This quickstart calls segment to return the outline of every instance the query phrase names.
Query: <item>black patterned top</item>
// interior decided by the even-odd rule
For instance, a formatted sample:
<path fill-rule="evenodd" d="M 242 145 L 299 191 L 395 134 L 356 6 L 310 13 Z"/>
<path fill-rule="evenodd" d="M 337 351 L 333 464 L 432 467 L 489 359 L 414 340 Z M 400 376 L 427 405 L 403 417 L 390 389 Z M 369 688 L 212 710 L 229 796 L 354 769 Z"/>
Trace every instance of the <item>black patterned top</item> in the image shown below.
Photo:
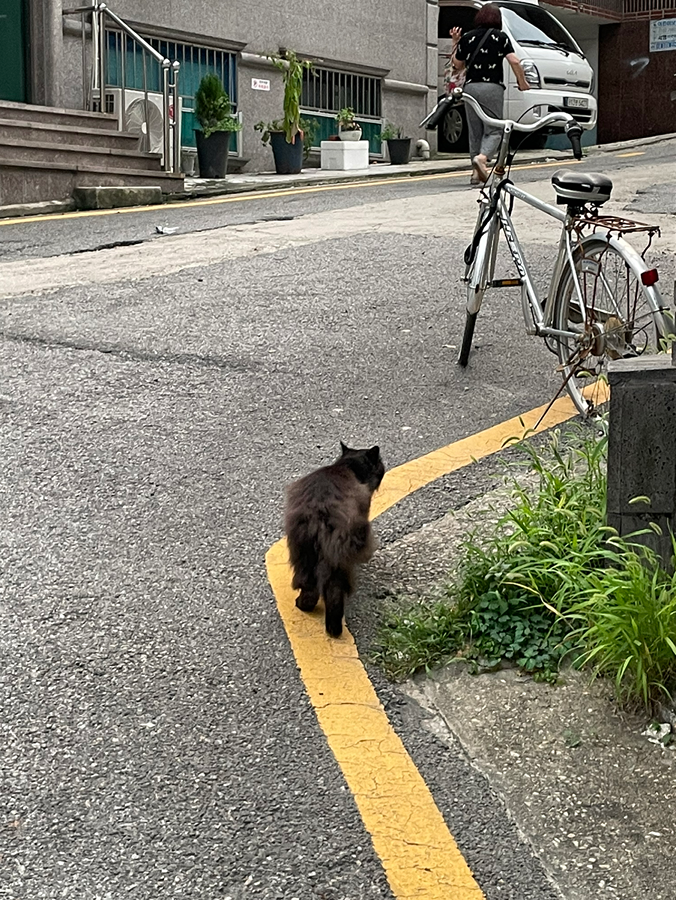
<path fill-rule="evenodd" d="M 506 55 L 514 52 L 513 46 L 509 38 L 503 31 L 491 28 L 492 32 L 474 57 L 467 71 L 466 82 L 484 82 L 500 84 L 504 87 L 503 76 L 503 60 Z M 458 60 L 465 61 L 470 58 L 483 37 L 487 29 L 482 27 L 463 34 L 456 50 L 456 56 Z"/>

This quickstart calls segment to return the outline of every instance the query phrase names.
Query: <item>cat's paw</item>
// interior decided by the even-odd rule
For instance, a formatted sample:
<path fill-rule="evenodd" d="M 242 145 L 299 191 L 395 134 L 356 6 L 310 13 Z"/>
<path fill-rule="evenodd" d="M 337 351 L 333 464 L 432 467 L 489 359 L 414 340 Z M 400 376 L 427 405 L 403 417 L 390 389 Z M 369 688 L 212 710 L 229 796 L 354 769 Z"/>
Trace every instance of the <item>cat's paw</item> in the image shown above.
<path fill-rule="evenodd" d="M 319 596 L 316 592 L 301 591 L 301 592 L 296 599 L 296 607 L 305 612 L 310 612 L 314 610 L 318 602 Z"/>
<path fill-rule="evenodd" d="M 342 615 L 340 619 L 330 618 L 327 617 L 325 624 L 326 631 L 329 636 L 336 638 L 340 637 L 342 633 Z"/>

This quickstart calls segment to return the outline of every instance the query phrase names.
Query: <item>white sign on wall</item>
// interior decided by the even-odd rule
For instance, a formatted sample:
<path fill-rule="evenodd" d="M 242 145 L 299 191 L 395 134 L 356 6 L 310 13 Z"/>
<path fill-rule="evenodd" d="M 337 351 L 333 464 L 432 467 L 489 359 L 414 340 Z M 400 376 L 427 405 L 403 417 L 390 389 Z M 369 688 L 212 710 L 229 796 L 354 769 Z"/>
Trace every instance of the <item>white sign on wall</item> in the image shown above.
<path fill-rule="evenodd" d="M 676 50 L 676 18 L 653 20 L 650 23 L 650 52 Z"/>
<path fill-rule="evenodd" d="M 262 79 L 256 78 L 252 78 L 251 82 L 251 86 L 253 90 L 266 91 L 270 91 L 270 86 L 271 84 L 269 80 Z"/>

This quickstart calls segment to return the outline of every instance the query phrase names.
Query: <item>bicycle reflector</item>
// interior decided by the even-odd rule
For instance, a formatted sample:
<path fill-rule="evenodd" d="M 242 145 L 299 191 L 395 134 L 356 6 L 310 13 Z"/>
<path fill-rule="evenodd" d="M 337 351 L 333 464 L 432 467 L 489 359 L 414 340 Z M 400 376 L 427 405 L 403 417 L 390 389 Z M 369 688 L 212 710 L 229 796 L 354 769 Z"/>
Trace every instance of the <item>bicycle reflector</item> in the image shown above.
<path fill-rule="evenodd" d="M 651 286 L 655 284 L 659 279 L 659 275 L 657 269 L 653 268 L 648 270 L 641 273 L 641 279 L 642 283 L 646 286 Z"/>

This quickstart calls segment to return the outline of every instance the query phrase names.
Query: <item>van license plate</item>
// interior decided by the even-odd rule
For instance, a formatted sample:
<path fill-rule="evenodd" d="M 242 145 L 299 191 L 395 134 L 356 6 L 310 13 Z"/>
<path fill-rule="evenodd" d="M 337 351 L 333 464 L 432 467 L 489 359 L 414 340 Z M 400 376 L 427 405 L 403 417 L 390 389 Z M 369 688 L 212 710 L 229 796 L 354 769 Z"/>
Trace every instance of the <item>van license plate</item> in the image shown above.
<path fill-rule="evenodd" d="M 566 97 L 568 98 L 564 98 L 564 106 L 568 107 L 579 108 L 588 108 L 588 99 L 586 98 Z"/>

